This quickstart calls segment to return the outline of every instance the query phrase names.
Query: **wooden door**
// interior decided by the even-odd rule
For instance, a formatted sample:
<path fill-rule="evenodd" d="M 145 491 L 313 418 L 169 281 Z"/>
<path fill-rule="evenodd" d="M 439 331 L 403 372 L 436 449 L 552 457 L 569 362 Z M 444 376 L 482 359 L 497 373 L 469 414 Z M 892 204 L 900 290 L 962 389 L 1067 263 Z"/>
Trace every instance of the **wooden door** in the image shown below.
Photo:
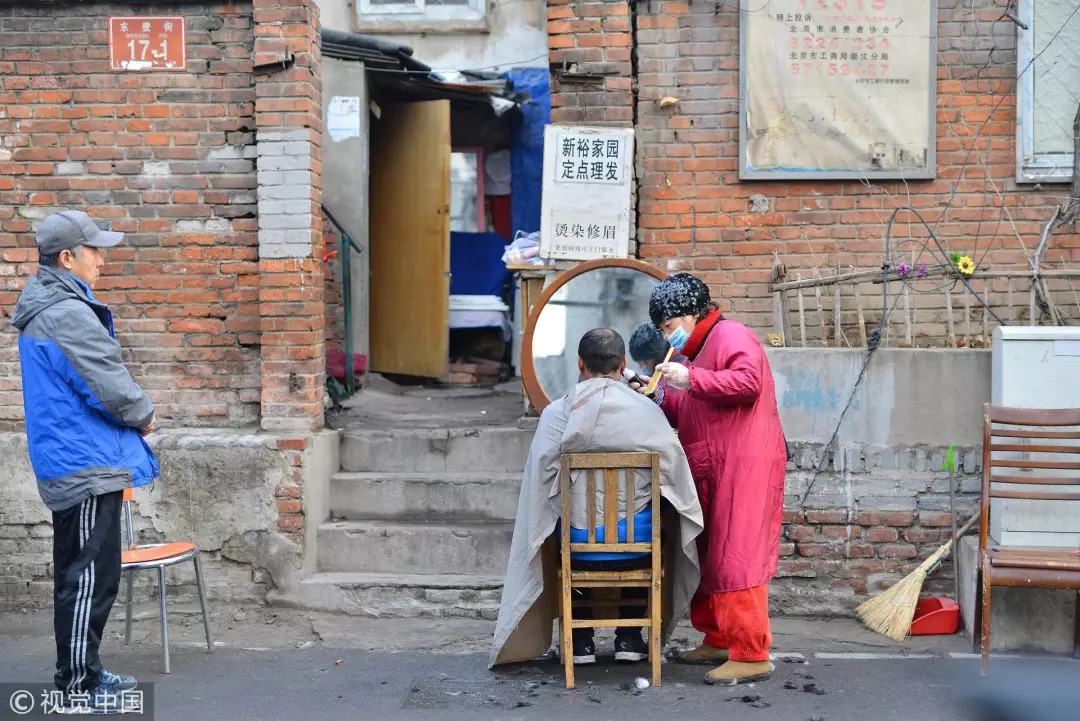
<path fill-rule="evenodd" d="M 450 101 L 448 100 L 383 105 L 381 118 L 373 124 L 371 139 L 371 163 L 370 190 L 371 368 L 378 372 L 444 378 L 448 371 L 450 260 L 449 230 L 450 178 Z"/>

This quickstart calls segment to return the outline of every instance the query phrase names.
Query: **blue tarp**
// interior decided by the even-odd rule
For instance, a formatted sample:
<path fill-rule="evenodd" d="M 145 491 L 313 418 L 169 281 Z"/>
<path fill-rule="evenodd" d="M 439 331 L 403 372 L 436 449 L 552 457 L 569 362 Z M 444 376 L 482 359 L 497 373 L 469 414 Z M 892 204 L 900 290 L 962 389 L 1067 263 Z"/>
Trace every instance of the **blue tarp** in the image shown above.
<path fill-rule="evenodd" d="M 511 213 L 512 233 L 519 231 L 528 232 L 540 231 L 544 128 L 550 121 L 551 110 L 549 84 L 549 70 L 545 68 L 520 68 L 506 72 L 506 77 L 513 82 L 515 91 L 519 92 L 526 91 L 532 99 L 522 107 L 521 120 L 513 125 L 511 137 Z"/>
<path fill-rule="evenodd" d="M 505 249 L 506 241 L 503 237 L 495 233 L 450 232 L 450 256 L 451 280 L 450 295 L 486 295 L 503 296 L 503 285 L 507 275 L 507 270 L 501 259 Z"/>

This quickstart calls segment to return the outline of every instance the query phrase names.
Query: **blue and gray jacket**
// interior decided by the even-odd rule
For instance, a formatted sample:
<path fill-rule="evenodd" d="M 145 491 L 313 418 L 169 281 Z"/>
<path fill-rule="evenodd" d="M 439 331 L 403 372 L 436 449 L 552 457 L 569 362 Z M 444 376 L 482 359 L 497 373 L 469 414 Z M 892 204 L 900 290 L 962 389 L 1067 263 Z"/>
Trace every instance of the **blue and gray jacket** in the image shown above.
<path fill-rule="evenodd" d="M 123 364 L 109 308 L 96 300 L 87 285 L 62 270 L 40 266 L 37 275 L 29 279 L 19 299 L 12 322 L 20 330 L 19 345 L 27 436 L 30 456 L 43 502 L 54 512 L 70 508 L 89 497 L 149 483 L 160 474 L 157 460 L 136 429 L 146 427 L 153 418 L 153 405 Z"/>

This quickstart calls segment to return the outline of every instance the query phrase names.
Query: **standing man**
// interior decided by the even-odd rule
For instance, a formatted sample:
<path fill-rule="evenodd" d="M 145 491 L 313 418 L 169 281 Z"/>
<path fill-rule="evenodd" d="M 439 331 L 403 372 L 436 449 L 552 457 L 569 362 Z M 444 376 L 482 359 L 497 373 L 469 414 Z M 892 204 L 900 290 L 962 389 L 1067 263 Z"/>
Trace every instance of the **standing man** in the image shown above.
<path fill-rule="evenodd" d="M 702 645 L 677 657 L 678 662 L 716 665 L 706 676 L 706 683 L 731 684 L 759 681 L 770 676 L 769 648 L 772 640 L 768 612 L 768 582 L 777 572 L 784 494 L 786 447 L 777 407 L 772 373 L 762 344 L 750 328 L 723 317 L 703 281 L 684 272 L 667 278 L 655 287 L 649 305 L 651 319 L 672 346 L 685 357 L 685 363 L 663 363 L 658 366 L 667 385 L 657 389 L 655 400 L 677 430 L 696 484 L 704 518 L 704 531 L 698 538 L 702 582 L 691 605 L 691 622 L 705 637 Z"/>
<path fill-rule="evenodd" d="M 135 687 L 135 679 L 111 673 L 101 666 L 98 653 L 103 630 L 118 591 L 121 567 L 121 514 L 123 489 L 149 484 L 159 473 L 158 463 L 143 438 L 154 430 L 154 407 L 123 364 L 109 308 L 95 299 L 92 291 L 105 260 L 105 251 L 121 242 L 124 234 L 100 229 L 85 212 L 67 210 L 44 219 L 36 233 L 40 269 L 27 282 L 16 307 L 13 323 L 20 331 L 19 344 L 28 446 L 41 498 L 53 514 L 54 626 L 57 654 L 55 684 L 64 693 L 90 693 L 90 707 L 105 709 L 119 693 Z"/>

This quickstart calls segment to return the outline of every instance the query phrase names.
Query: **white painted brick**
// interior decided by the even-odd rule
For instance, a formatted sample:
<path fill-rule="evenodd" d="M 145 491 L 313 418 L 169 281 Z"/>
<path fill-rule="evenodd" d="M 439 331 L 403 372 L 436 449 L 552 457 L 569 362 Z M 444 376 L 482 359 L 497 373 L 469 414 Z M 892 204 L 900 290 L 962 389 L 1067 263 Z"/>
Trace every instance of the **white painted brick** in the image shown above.
<path fill-rule="evenodd" d="M 309 198 L 311 193 L 311 187 L 308 185 L 284 185 L 280 186 L 259 187 L 259 195 L 260 201 L 265 198 L 268 199 L 292 199 Z"/>
<path fill-rule="evenodd" d="M 309 243 L 296 243 L 292 244 L 284 243 L 263 244 L 260 238 L 259 255 L 260 259 L 303 258 L 310 256 L 311 251 Z"/>
<path fill-rule="evenodd" d="M 304 141 L 300 142 L 291 142 L 285 143 L 284 151 L 285 155 L 302 156 L 306 157 L 311 155 L 312 146 L 310 142 Z"/>
<path fill-rule="evenodd" d="M 241 148 L 234 146 L 229 145 L 212 148 L 208 154 L 208 159 L 242 159 L 244 156 Z"/>
<path fill-rule="evenodd" d="M 274 156 L 260 157 L 258 161 L 258 166 L 259 170 L 306 170 L 310 169 L 310 163 L 309 159 L 305 157 L 289 156 Z"/>
<path fill-rule="evenodd" d="M 284 174 L 282 171 L 274 170 L 266 170 L 260 169 L 257 174 L 258 185 L 282 185 L 284 182 Z M 261 167 L 265 163 L 260 163 Z"/>
<path fill-rule="evenodd" d="M 256 152 L 259 157 L 272 156 L 279 156 L 283 154 L 284 147 L 282 143 L 265 142 L 261 142 L 256 145 Z"/>
<path fill-rule="evenodd" d="M 143 175 L 160 176 L 166 176 L 170 175 L 170 171 L 168 163 L 163 161 L 146 161 L 143 165 Z"/>
<path fill-rule="evenodd" d="M 272 215 L 264 214 L 260 214 L 259 219 L 259 225 L 260 229 L 286 229 L 311 228 L 311 223 L 310 215 L 290 214 Z"/>
<path fill-rule="evenodd" d="M 232 232 L 232 224 L 230 220 L 221 218 L 212 218 L 205 221 L 204 227 L 206 232 Z"/>
<path fill-rule="evenodd" d="M 203 221 L 199 220 L 178 220 L 175 225 L 175 231 L 181 233 L 192 233 L 201 232 L 203 228 Z"/>
<path fill-rule="evenodd" d="M 312 237 L 310 223 L 308 222 L 303 229 L 291 229 L 286 231 L 286 236 L 289 243 L 302 243 L 310 247 L 312 241 Z M 306 216 L 304 219 L 307 220 Z"/>
<path fill-rule="evenodd" d="M 312 204 L 309 198 L 304 200 L 291 200 L 285 202 L 285 212 L 290 213 L 310 213 L 312 209 Z"/>
<path fill-rule="evenodd" d="M 312 179 L 310 170 L 303 170 L 283 171 L 283 184 L 310 184 Z"/>
<path fill-rule="evenodd" d="M 261 143 L 265 141 L 298 141 L 302 140 L 306 141 L 310 138 L 307 130 L 294 130 L 285 132 L 271 131 L 259 131 L 257 134 L 257 140 Z"/>
<path fill-rule="evenodd" d="M 288 204 L 295 201 L 274 200 L 268 199 L 263 199 L 258 202 L 258 210 L 260 218 L 274 214 L 283 214 L 290 212 L 288 208 Z"/>
<path fill-rule="evenodd" d="M 264 244 L 284 244 L 286 241 L 286 234 L 284 230 L 276 229 L 264 229 L 261 227 L 264 219 L 260 218 L 259 242 L 260 246 Z"/>
<path fill-rule="evenodd" d="M 57 175 L 78 175 L 85 174 L 86 170 L 86 164 L 83 162 L 59 162 L 56 166 L 56 171 Z"/>

